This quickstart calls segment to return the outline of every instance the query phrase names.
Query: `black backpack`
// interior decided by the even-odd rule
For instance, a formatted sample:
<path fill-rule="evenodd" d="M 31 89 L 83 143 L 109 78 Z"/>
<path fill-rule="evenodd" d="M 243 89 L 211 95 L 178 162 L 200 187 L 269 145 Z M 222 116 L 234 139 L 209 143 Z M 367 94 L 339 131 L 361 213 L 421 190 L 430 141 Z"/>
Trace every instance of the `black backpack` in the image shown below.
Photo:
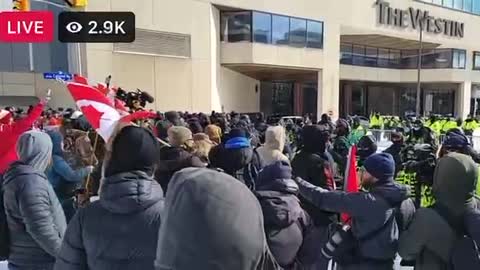
<path fill-rule="evenodd" d="M 0 261 L 7 260 L 9 256 L 10 250 L 9 251 L 10 245 L 10 238 L 6 214 L 4 206 L 3 189 L 3 181 L 1 175 L 0 178 Z"/>
<path fill-rule="evenodd" d="M 456 240 L 452 249 L 452 252 L 449 263 L 449 269 L 453 270 L 476 269 L 480 269 L 480 250 L 477 242 L 469 236 L 466 229 L 464 224 L 455 224 L 449 216 L 448 212 L 445 208 L 438 204 L 436 204 L 433 208 L 449 225 L 458 236 Z"/>

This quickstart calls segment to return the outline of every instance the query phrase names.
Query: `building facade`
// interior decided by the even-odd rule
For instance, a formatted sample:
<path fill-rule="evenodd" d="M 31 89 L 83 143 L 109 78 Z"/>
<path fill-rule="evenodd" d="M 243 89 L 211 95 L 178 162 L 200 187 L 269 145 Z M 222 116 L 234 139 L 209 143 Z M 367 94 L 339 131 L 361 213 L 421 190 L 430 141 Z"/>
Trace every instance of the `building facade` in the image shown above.
<path fill-rule="evenodd" d="M 419 58 L 421 63 L 421 109 L 424 114 L 449 114 L 461 117 L 476 111 L 480 93 L 480 0 L 322 0 L 279 1 L 275 0 L 90 0 L 87 11 L 133 11 L 136 15 L 136 42 L 129 44 L 70 44 L 66 47 L 67 67 L 71 72 L 79 72 L 96 81 L 103 81 L 106 76 L 112 75 L 114 84 L 127 89 L 141 89 L 149 92 L 157 100 L 150 107 L 160 110 L 264 112 L 268 114 L 296 115 L 329 113 L 335 117 L 349 115 L 367 115 L 375 111 L 383 114 L 404 115 L 415 111 Z M 27 70 L 15 70 L 14 65 L 0 65 L 0 99 L 17 95 L 38 95 L 46 85 L 55 89 L 54 105 L 72 104 L 63 86 L 43 80 L 39 74 L 45 71 L 35 67 Z M 13 47 L 9 62 L 15 64 L 16 53 Z M 60 50 L 50 49 L 52 53 Z"/>

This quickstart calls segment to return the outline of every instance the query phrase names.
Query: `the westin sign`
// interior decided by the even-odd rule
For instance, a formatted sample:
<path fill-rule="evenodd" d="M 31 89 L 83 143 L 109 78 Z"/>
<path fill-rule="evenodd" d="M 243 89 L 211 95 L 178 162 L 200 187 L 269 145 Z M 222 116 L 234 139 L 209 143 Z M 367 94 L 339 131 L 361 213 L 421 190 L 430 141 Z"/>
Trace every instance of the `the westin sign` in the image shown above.
<path fill-rule="evenodd" d="M 436 17 L 430 16 L 429 11 L 425 11 L 411 7 L 406 10 L 390 7 L 390 3 L 386 2 L 382 0 L 378 0 L 376 3 L 378 14 L 378 23 L 388 25 L 404 28 L 410 27 L 414 29 L 421 29 L 430 33 L 443 34 L 446 36 L 464 38 L 464 23 Z"/>

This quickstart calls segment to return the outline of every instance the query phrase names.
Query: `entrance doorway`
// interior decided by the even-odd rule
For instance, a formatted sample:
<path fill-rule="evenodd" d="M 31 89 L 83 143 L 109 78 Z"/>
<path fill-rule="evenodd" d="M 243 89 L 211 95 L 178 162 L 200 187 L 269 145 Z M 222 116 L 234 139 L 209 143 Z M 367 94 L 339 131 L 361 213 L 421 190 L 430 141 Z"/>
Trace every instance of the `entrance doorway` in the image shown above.
<path fill-rule="evenodd" d="M 316 116 L 317 110 L 317 83 L 315 82 L 278 81 L 262 81 L 260 89 L 260 109 L 267 115 L 273 115 L 286 116 L 295 115 L 302 116 L 306 114 L 311 114 L 312 116 Z"/>

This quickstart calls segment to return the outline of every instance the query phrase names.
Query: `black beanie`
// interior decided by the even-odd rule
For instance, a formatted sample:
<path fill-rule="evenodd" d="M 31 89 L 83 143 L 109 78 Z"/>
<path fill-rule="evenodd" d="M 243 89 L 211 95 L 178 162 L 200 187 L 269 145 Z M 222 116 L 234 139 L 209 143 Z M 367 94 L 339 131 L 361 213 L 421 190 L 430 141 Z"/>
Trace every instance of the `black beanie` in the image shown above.
<path fill-rule="evenodd" d="M 287 161 L 277 161 L 263 168 L 260 172 L 257 179 L 258 185 L 266 185 L 275 180 L 280 179 L 292 179 L 292 169 L 290 165 Z"/>
<path fill-rule="evenodd" d="M 154 135 L 146 129 L 134 126 L 128 126 L 123 128 L 114 139 L 112 146 L 112 152 L 105 169 L 105 176 L 108 177 L 119 173 L 133 171 L 142 171 L 148 173 L 149 175 L 154 173 L 154 168 L 160 155 L 159 144 Z"/>

